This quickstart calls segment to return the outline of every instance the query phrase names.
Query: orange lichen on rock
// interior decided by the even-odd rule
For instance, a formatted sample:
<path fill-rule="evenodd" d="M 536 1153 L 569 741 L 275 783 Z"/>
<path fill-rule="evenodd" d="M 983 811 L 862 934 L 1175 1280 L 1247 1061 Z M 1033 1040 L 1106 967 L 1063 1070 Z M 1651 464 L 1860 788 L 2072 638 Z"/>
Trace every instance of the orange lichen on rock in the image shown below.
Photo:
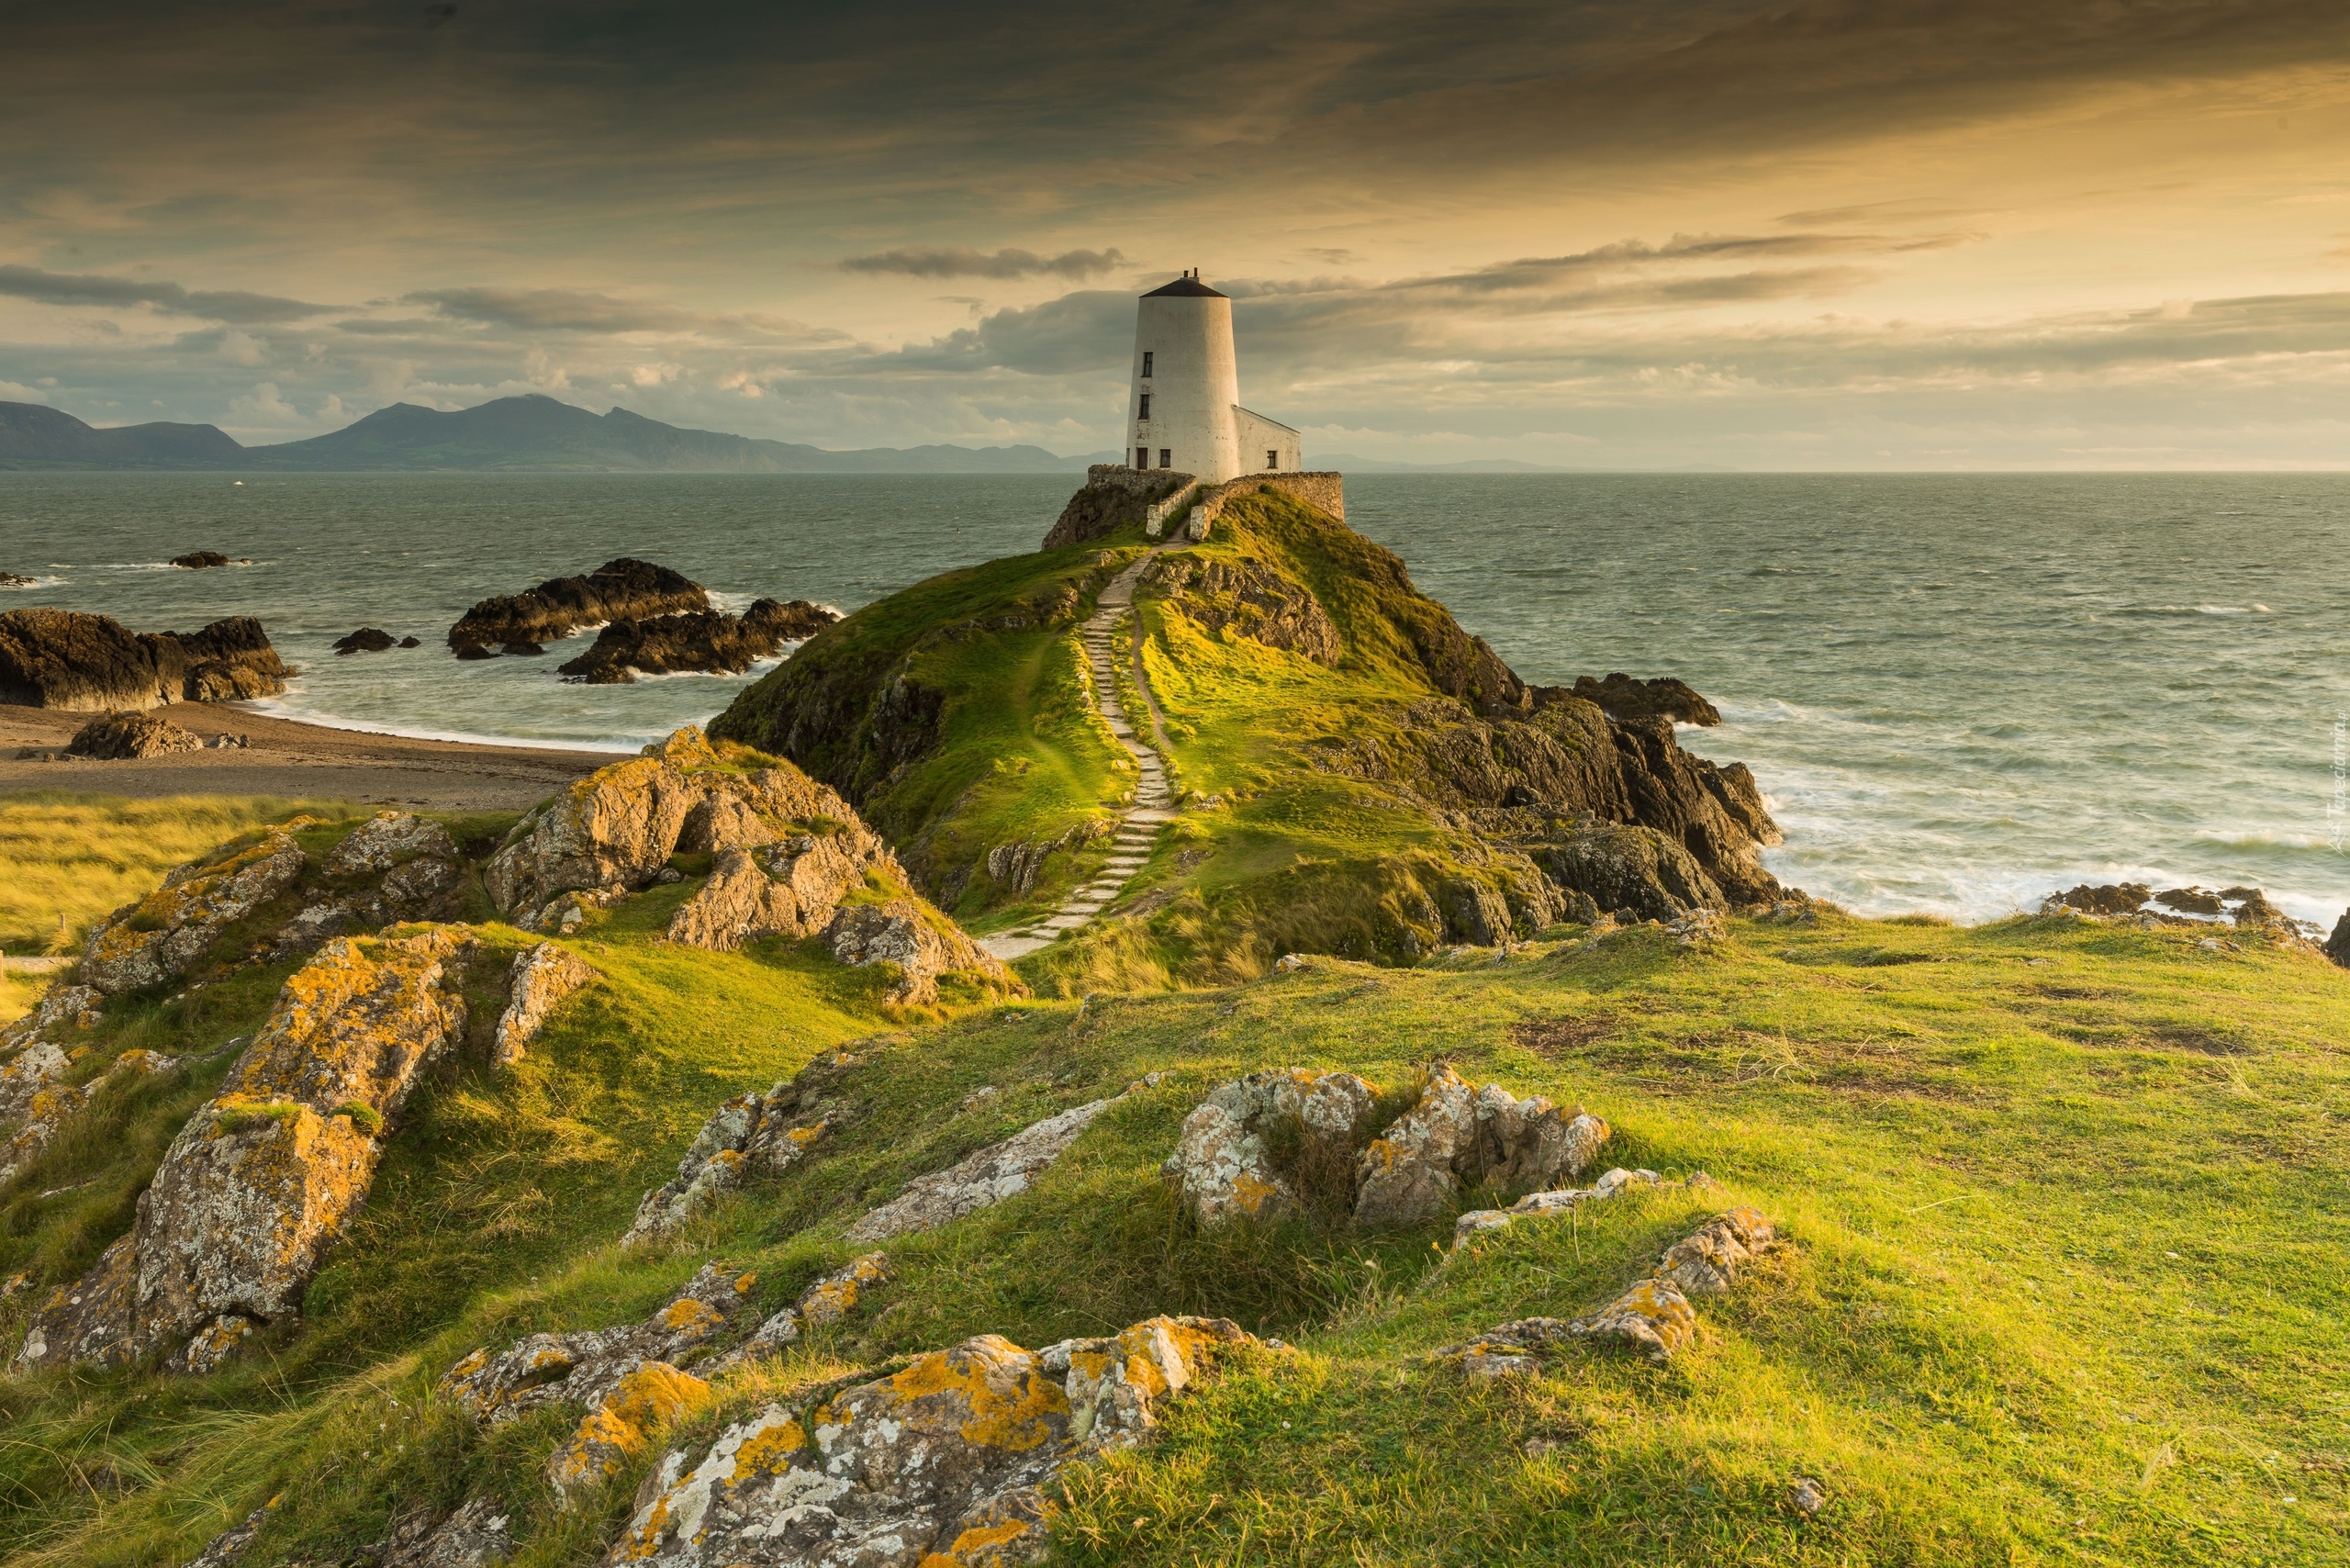
<path fill-rule="evenodd" d="M 155 892 L 117 912 L 93 932 L 84 949 L 81 976 L 84 983 L 108 995 L 156 987 L 191 968 L 227 927 L 292 887 L 303 872 L 304 854 L 290 834 L 313 821 L 304 816 L 271 830 L 260 840 L 208 865 L 199 862 L 177 868 Z"/>
<path fill-rule="evenodd" d="M 1035 1561 L 1046 1547 L 1044 1486 L 1066 1463 L 1135 1440 L 1154 1423 L 1154 1406 L 1192 1383 L 1214 1350 L 1254 1342 L 1225 1320 L 1158 1316 L 1111 1338 L 1068 1341 L 1031 1353 L 993 1334 L 921 1356 L 895 1374 L 839 1393 L 801 1413 L 777 1404 L 723 1431 L 697 1462 L 684 1450 L 665 1456 L 643 1504 L 607 1562 L 655 1562 L 666 1568 L 717 1568 L 748 1560 L 835 1568 L 871 1562 L 875 1542 L 889 1541 L 892 1561 L 974 1568 Z"/>
<path fill-rule="evenodd" d="M 566 1504 L 572 1506 L 616 1474 L 624 1462 L 643 1450 L 653 1431 L 704 1408 L 711 1399 L 711 1384 L 661 1361 L 644 1361 L 620 1380 L 600 1405 L 588 1413 L 573 1435 L 551 1455 L 546 1471 L 551 1484 Z"/>

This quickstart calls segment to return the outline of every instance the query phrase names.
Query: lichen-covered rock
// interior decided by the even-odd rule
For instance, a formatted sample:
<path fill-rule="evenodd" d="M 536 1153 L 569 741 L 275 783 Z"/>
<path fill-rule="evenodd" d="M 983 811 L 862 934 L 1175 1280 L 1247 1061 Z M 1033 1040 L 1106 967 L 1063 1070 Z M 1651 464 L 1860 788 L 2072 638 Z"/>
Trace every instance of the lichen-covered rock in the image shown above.
<path fill-rule="evenodd" d="M 1441 1214 L 1465 1187 L 1489 1182 L 1511 1188 L 1549 1187 L 1560 1178 L 1581 1174 L 1608 1133 L 1605 1123 L 1578 1110 L 1561 1109 L 1540 1096 L 1520 1101 L 1495 1083 L 1473 1090 L 1448 1066 L 1439 1065 L 1428 1077 L 1415 1106 L 1362 1151 L 1357 1172 L 1355 1223 L 1369 1229 L 1416 1225 Z"/>
<path fill-rule="evenodd" d="M 184 1568 L 228 1568 L 238 1562 L 257 1537 L 267 1518 L 269 1505 L 255 1509 L 241 1521 L 213 1538 Z"/>
<path fill-rule="evenodd" d="M 711 1396 L 711 1384 L 662 1361 L 646 1361 L 621 1377 L 600 1404 L 588 1412 L 572 1436 L 555 1449 L 546 1464 L 549 1482 L 565 1506 L 575 1506 L 603 1486 L 632 1458 L 643 1450 L 655 1430 L 706 1407 Z"/>
<path fill-rule="evenodd" d="M 1604 1308 L 1569 1322 L 1566 1331 L 1574 1338 L 1617 1343 L 1639 1350 L 1658 1362 L 1666 1361 L 1695 1336 L 1696 1317 L 1687 1299 L 1675 1285 L 1661 1278 L 1639 1281 Z"/>
<path fill-rule="evenodd" d="M 697 729 L 681 730 L 648 754 L 604 767 L 576 783 L 527 818 L 484 868 L 484 886 L 503 912 L 536 909 L 564 891 L 616 885 L 634 890 L 647 885 L 673 854 L 688 816 L 711 789 L 696 774 L 718 768 L 719 760 Z"/>
<path fill-rule="evenodd" d="M 83 982 L 109 996 L 157 986 L 180 975 L 198 961 L 225 929 L 294 886 L 302 873 L 305 856 L 289 831 L 309 821 L 297 818 L 217 861 L 194 863 L 171 872 L 162 888 L 113 914 L 91 934 L 81 966 Z"/>
<path fill-rule="evenodd" d="M 0 1134 L 23 1124 L 32 1114 L 36 1099 L 64 1077 L 73 1064 L 68 1052 L 51 1042 L 36 1041 L 0 1069 Z"/>
<path fill-rule="evenodd" d="M 453 860 L 458 857 L 458 847 L 446 827 L 437 821 L 397 810 L 380 812 L 350 834 L 325 857 L 324 869 L 331 876 L 355 876 L 386 871 L 418 857 L 431 856 Z"/>
<path fill-rule="evenodd" d="M 605 1562 L 678 1568 L 749 1564 L 821 1568 L 905 1568 L 1027 1562 L 1044 1554 L 1044 1484 L 1069 1462 L 1139 1440 L 1156 1423 L 1159 1406 L 1192 1383 L 1215 1352 L 1255 1341 L 1226 1320 L 1157 1316 L 1112 1338 L 1067 1341 L 1033 1353 L 992 1334 L 920 1357 L 901 1372 L 800 1407 L 778 1403 L 725 1429 L 697 1461 L 689 1450 L 666 1455 L 642 1505 Z"/>
<path fill-rule="evenodd" d="M 844 1072 L 857 1061 L 847 1052 L 830 1052 L 814 1059 L 795 1077 L 765 1092 L 731 1097 L 711 1114 L 681 1159 L 676 1179 L 645 1194 L 623 1243 L 630 1244 L 665 1237 L 716 1198 L 753 1177 L 779 1175 L 802 1160 L 833 1127 L 853 1113 L 834 1093 Z"/>
<path fill-rule="evenodd" d="M 7 1140 L 0 1148 L 0 1183 L 6 1183 L 35 1159 L 77 1113 L 86 1106 L 108 1083 L 122 1079 L 163 1075 L 178 1070 L 180 1059 L 139 1047 L 120 1053 L 100 1075 L 77 1087 L 56 1083 L 67 1064 L 64 1057 L 46 1043 L 33 1047 L 0 1071 L 0 1132 Z M 48 1067 L 43 1052 L 53 1058 L 58 1071 L 12 1106 L 10 1076 L 22 1065 L 37 1061 Z"/>
<path fill-rule="evenodd" d="M 125 760 L 201 751 L 206 745 L 201 737 L 171 722 L 142 711 L 114 711 L 102 714 L 78 729 L 66 748 L 67 755 L 99 760 Z"/>
<path fill-rule="evenodd" d="M 1453 1247 L 1456 1251 L 1474 1237 L 1504 1229 L 1522 1219 L 1550 1217 L 1569 1213 L 1582 1204 L 1605 1200 L 1633 1185 L 1654 1185 L 1662 1180 L 1657 1172 L 1646 1170 L 1633 1171 L 1617 1168 L 1604 1173 L 1591 1188 L 1538 1192 L 1522 1197 L 1505 1210 L 1482 1210 L 1466 1212 L 1456 1218 Z M 1578 1117 L 1576 1125 L 1589 1124 L 1596 1132 L 1587 1139 L 1594 1152 L 1606 1135 L 1606 1124 L 1588 1115 Z M 1701 1173 L 1690 1179 L 1690 1185 L 1702 1184 L 1706 1180 Z"/>
<path fill-rule="evenodd" d="M 1035 1177 L 1057 1162 L 1094 1118 L 1113 1103 L 1114 1096 L 1080 1105 L 1037 1122 L 1005 1141 L 977 1151 L 955 1166 L 914 1179 L 898 1197 L 860 1217 L 845 1234 L 852 1242 L 871 1243 L 901 1234 L 936 1228 L 1026 1191 Z"/>
<path fill-rule="evenodd" d="M 372 1183 L 386 1125 L 400 1112 L 420 1070 L 461 1038 L 466 1016 L 461 973 L 476 945 L 444 928 L 371 944 L 339 939 L 287 980 L 267 1019 L 213 1099 L 184 1126 L 138 1203 L 136 1224 L 78 1285 L 57 1291 L 39 1312 L 17 1361 L 21 1367 L 89 1359 L 118 1365 L 157 1349 L 174 1348 L 226 1315 L 272 1322 L 295 1312 L 311 1273 Z"/>
<path fill-rule="evenodd" d="M 494 1568 L 512 1555 L 515 1546 L 509 1509 L 494 1497 L 479 1496 L 469 1500 L 444 1518 L 429 1509 L 411 1509 L 399 1517 L 388 1540 L 361 1550 L 361 1561 L 372 1562 L 377 1568 Z"/>
<path fill-rule="evenodd" d="M 1201 1223 L 1211 1226 L 1237 1218 L 1269 1220 L 1298 1210 L 1303 1198 L 1287 1173 L 1277 1167 L 1270 1141 L 1286 1122 L 1302 1133 L 1298 1142 L 1318 1141 L 1348 1162 L 1374 1108 L 1375 1096 L 1369 1083 L 1352 1073 L 1316 1074 L 1306 1069 L 1263 1071 L 1221 1085 L 1185 1118 L 1176 1152 L 1160 1169 Z"/>
<path fill-rule="evenodd" d="M 769 876 L 749 850 L 731 848 L 719 853 L 708 881 L 675 911 L 665 933 L 667 940 L 716 951 L 731 951 L 769 935 L 797 936 L 804 934 L 799 904 L 789 887 Z"/>
<path fill-rule="evenodd" d="M 1729 1292 L 1746 1264 L 1774 1245 L 1775 1230 L 1770 1220 L 1752 1206 L 1740 1206 L 1715 1217 L 1669 1249 L 1660 1261 L 1655 1277 L 1669 1282 L 1686 1296 L 1718 1294 Z"/>
<path fill-rule="evenodd" d="M 830 1327 L 844 1320 L 858 1305 L 868 1290 L 895 1277 L 893 1269 L 885 1252 L 862 1255 L 842 1269 L 822 1276 L 805 1290 L 794 1305 L 781 1309 L 767 1319 L 743 1343 L 711 1361 L 713 1373 L 776 1351 L 798 1340 L 806 1329 Z"/>
<path fill-rule="evenodd" d="M 1017 991 L 1021 986 L 1002 961 L 979 947 L 968 935 L 934 911 L 908 896 L 876 904 L 856 904 L 839 908 L 824 933 L 835 959 L 857 968 L 884 962 L 896 965 L 900 976 L 888 999 L 900 1003 L 926 1004 L 938 1000 L 938 977 L 948 972 L 970 973 L 1000 990 Z"/>
<path fill-rule="evenodd" d="M 0 1057 L 18 1051 L 37 1041 L 58 1041 L 95 1027 L 102 1016 L 104 997 L 97 990 L 85 984 L 52 986 L 32 1011 L 0 1030 Z M 5 1117 L 5 1091 L 0 1091 L 0 1117 Z"/>
<path fill-rule="evenodd" d="M 601 1329 L 530 1335 L 497 1355 L 484 1346 L 461 1358 L 438 1383 L 436 1394 L 452 1401 L 476 1422 L 493 1426 L 554 1404 L 599 1408 L 628 1375 L 651 1361 L 677 1368 L 690 1365 L 711 1350 L 713 1339 L 737 1318 L 757 1278 L 714 1262 L 704 1266 L 687 1285 L 641 1323 Z"/>
<path fill-rule="evenodd" d="M 509 972 L 509 1002 L 497 1023 L 493 1048 L 493 1065 L 506 1068 L 521 1059 L 557 1004 L 594 980 L 594 971 L 581 959 L 555 943 L 543 942 L 516 958 Z"/>

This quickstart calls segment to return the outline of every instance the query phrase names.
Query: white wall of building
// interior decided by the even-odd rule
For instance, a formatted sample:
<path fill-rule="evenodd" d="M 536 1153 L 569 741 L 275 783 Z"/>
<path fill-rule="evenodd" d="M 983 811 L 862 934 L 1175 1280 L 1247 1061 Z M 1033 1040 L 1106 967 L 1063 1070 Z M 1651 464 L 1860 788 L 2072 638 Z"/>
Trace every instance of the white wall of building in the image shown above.
<path fill-rule="evenodd" d="M 1155 293 L 1140 297 L 1128 409 L 1127 458 L 1147 451 L 1150 468 L 1167 467 L 1217 484 L 1244 472 L 1233 409 L 1238 399 L 1230 298 L 1200 286 L 1197 293 Z M 1149 397 L 1149 419 L 1141 417 L 1144 397 Z M 1151 375 L 1144 375 L 1146 355 L 1149 356 Z"/>

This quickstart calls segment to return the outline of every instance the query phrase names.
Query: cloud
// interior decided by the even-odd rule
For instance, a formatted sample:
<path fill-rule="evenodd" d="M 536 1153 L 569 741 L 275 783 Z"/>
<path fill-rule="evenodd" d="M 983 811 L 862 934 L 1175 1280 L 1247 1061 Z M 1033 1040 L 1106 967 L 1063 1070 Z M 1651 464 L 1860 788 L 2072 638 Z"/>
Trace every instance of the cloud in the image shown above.
<path fill-rule="evenodd" d="M 566 289 L 477 286 L 419 291 L 404 296 L 397 303 L 428 306 L 446 319 L 496 328 L 592 334 L 643 333 L 704 336 L 738 341 L 822 342 L 844 341 L 845 334 L 776 316 L 755 313 L 731 315 L 695 310 L 598 292 Z M 387 331 L 400 324 L 385 323 L 354 330 Z"/>
<path fill-rule="evenodd" d="M 843 272 L 934 278 L 969 276 L 1008 280 L 1038 275 L 1053 275 L 1078 281 L 1106 274 L 1125 265 L 1127 258 L 1114 247 L 1100 251 L 1072 250 L 1050 256 L 1021 249 L 1004 249 L 990 252 L 958 247 L 901 249 L 847 258 L 836 263 Z"/>
<path fill-rule="evenodd" d="M 189 290 L 176 284 L 93 274 L 65 274 L 23 265 L 0 265 L 0 295 L 62 306 L 124 307 L 145 306 L 166 313 L 220 321 L 246 323 L 292 320 L 319 316 L 339 308 L 243 291 Z"/>

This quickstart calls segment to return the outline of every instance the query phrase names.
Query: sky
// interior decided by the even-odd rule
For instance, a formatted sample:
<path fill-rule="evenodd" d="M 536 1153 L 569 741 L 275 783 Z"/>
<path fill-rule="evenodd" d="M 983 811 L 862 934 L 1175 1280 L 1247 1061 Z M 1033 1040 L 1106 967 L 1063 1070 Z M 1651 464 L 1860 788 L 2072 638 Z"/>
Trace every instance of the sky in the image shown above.
<path fill-rule="evenodd" d="M 1307 454 L 1427 463 L 1498 459 L 1598 469 L 2350 468 L 2350 6 L 2311 0 L 1332 0 L 1312 8 L 1255 5 L 512 3 L 121 4 L 0 11 L 0 399 L 45 403 L 104 426 L 162 419 L 217 423 L 248 443 L 320 434 L 397 400 L 449 409 L 527 391 L 691 426 L 833 446 L 1030 442 L 1071 454 L 1120 447 L 1135 296 L 1192 266 L 1234 299 L 1244 402 L 1304 431 Z"/>

